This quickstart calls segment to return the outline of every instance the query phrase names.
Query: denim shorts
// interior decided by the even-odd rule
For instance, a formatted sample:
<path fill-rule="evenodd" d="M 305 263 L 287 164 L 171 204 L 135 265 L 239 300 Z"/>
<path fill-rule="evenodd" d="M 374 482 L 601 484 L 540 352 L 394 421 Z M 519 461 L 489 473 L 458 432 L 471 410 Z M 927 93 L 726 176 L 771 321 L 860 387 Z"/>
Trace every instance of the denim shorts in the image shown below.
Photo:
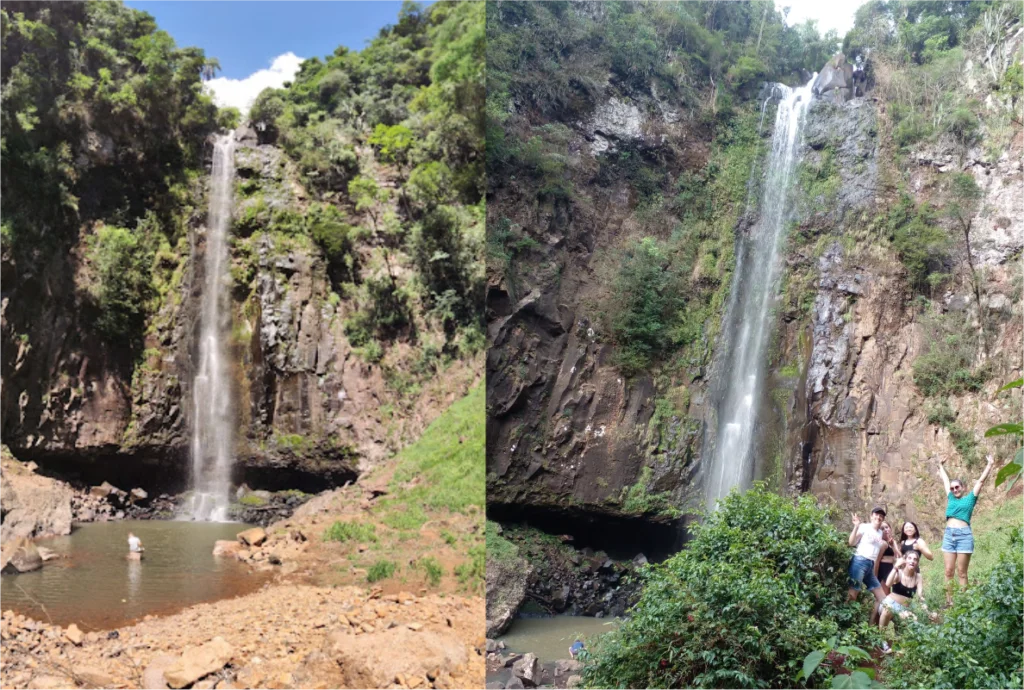
<path fill-rule="evenodd" d="M 941 550 L 948 553 L 956 553 L 971 554 L 974 550 L 974 541 L 971 529 L 968 525 L 967 527 L 946 527 L 944 533 Z"/>
<path fill-rule="evenodd" d="M 870 590 L 880 587 L 880 583 L 874 573 L 874 562 L 861 556 L 855 555 L 850 562 L 848 574 L 850 588 L 859 590 L 862 583 Z"/>
<path fill-rule="evenodd" d="M 894 614 L 898 614 L 904 611 L 908 610 L 906 606 L 902 604 L 888 596 L 883 600 L 882 605 L 891 610 Z"/>

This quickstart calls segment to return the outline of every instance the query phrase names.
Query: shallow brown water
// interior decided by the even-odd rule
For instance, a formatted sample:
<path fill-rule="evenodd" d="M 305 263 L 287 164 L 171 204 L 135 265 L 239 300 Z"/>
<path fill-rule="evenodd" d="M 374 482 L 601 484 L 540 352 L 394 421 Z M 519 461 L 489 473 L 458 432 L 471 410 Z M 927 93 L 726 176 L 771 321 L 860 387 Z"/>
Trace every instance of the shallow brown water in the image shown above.
<path fill-rule="evenodd" d="M 191 605 L 250 593 L 267 580 L 266 576 L 253 574 L 248 567 L 231 558 L 213 558 L 212 551 L 216 539 L 232 539 L 249 526 L 242 523 L 217 523 L 174 521 L 120 521 L 88 524 L 76 528 L 71 535 L 38 541 L 39 545 L 52 549 L 66 557 L 47 562 L 41 570 L 29 573 L 0 576 L 0 596 L 3 610 L 11 609 L 39 620 L 61 625 L 78 624 L 83 631 L 109 629 L 125 625 L 150 614 L 169 614 Z M 145 551 L 142 561 L 126 560 L 128 531 L 141 538 Z"/>
<path fill-rule="evenodd" d="M 600 635 L 615 629 L 619 620 L 615 618 L 599 618 L 580 616 L 555 616 L 536 618 L 518 618 L 514 620 L 507 633 L 499 638 L 510 651 L 520 653 L 533 652 L 541 663 L 553 662 L 559 659 L 569 659 L 569 647 L 578 639 L 588 643 Z"/>

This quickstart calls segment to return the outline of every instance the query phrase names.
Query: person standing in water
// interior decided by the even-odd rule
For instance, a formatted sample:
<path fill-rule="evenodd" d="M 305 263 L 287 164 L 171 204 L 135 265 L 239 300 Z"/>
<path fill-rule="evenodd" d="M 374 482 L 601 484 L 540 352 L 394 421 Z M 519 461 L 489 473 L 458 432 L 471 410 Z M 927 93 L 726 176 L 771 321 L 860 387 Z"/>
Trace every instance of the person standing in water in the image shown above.
<path fill-rule="evenodd" d="M 128 537 L 129 551 L 133 553 L 140 553 L 144 550 L 142 546 L 141 540 L 131 532 L 129 532 Z"/>
<path fill-rule="evenodd" d="M 952 593 L 954 569 L 962 587 L 966 588 L 968 584 L 968 568 L 974 549 L 974 540 L 970 522 L 979 495 L 995 461 L 992 455 L 988 455 L 986 466 L 970 493 L 964 494 L 964 483 L 959 479 L 950 480 L 944 468 L 944 458 L 940 457 L 938 473 L 947 494 L 946 525 L 941 549 L 944 557 L 947 605 L 952 602 Z"/>
<path fill-rule="evenodd" d="M 879 552 L 885 544 L 882 526 L 886 514 L 883 508 L 877 507 L 872 511 L 870 523 L 864 524 L 856 514 L 852 514 L 853 528 L 848 541 L 849 545 L 857 548 L 849 566 L 848 576 L 849 582 L 848 599 L 853 602 L 859 595 L 861 584 L 865 585 L 876 599 L 870 619 L 873 624 L 877 620 L 878 606 L 882 602 L 884 595 L 881 585 L 875 574 L 875 565 Z"/>

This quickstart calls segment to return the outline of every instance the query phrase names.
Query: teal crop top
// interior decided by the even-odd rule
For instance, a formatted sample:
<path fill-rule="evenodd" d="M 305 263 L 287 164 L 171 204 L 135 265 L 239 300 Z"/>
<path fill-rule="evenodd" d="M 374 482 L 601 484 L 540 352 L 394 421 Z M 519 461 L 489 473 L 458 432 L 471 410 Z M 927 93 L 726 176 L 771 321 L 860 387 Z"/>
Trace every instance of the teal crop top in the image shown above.
<path fill-rule="evenodd" d="M 977 499 L 973 491 L 958 499 L 956 499 L 951 491 L 948 495 L 948 500 L 946 512 L 946 518 L 954 518 L 959 519 L 969 524 Z"/>

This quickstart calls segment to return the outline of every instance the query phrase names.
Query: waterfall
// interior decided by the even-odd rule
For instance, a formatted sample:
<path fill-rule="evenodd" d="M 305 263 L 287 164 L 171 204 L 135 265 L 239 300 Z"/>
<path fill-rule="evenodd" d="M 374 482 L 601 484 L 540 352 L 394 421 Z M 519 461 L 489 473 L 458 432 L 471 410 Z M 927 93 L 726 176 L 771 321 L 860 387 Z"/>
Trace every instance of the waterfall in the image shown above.
<path fill-rule="evenodd" d="M 230 330 L 229 285 L 227 234 L 230 226 L 233 197 L 234 163 L 234 135 L 228 134 L 217 138 L 214 149 L 205 255 L 205 282 L 201 300 L 200 331 L 198 346 L 199 365 L 195 372 L 193 384 L 192 493 L 190 509 L 191 517 L 196 520 L 227 521 L 231 474 L 234 419 L 224 342 Z"/>
<path fill-rule="evenodd" d="M 790 206 L 789 195 L 805 113 L 812 96 L 813 77 L 804 87 L 793 89 L 780 84 L 773 87 L 771 96 L 779 99 L 762 199 L 760 218 L 748 234 L 738 242 L 735 268 L 729 302 L 723 322 L 723 347 L 719 364 L 720 370 L 717 442 L 709 451 L 711 459 L 706 476 L 705 493 L 709 505 L 714 505 L 734 487 L 747 487 L 753 476 L 753 443 L 763 380 L 765 352 L 771 329 L 773 301 L 781 274 L 780 252 L 784 241 Z"/>

